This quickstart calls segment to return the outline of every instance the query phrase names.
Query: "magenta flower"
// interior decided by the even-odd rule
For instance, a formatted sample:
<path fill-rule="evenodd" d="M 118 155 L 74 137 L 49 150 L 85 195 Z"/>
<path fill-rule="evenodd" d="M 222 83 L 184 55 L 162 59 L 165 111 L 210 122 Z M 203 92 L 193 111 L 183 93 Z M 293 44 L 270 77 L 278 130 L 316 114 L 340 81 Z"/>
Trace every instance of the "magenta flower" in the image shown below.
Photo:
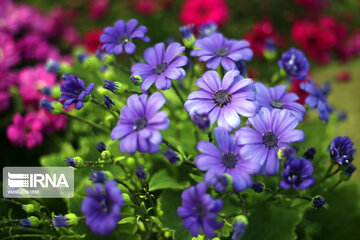
<path fill-rule="evenodd" d="M 240 126 L 240 119 L 239 114 L 246 117 L 252 117 L 256 114 L 258 106 L 255 100 L 255 92 L 252 88 L 253 79 L 244 79 L 237 70 L 231 70 L 226 73 L 222 81 L 216 71 L 207 71 L 201 78 L 196 81 L 196 85 L 200 87 L 200 89 L 190 94 L 184 106 L 187 112 L 191 114 L 194 112 L 201 111 L 201 113 L 207 113 L 211 124 L 214 124 L 217 119 L 218 123 L 218 126 L 223 127 L 229 132 Z"/>
<path fill-rule="evenodd" d="M 168 90 L 171 86 L 171 80 L 175 79 L 180 81 L 183 80 L 186 74 L 185 70 L 182 67 L 186 65 L 187 61 L 187 57 L 178 55 L 185 51 L 185 47 L 181 46 L 179 43 L 175 42 L 169 45 L 165 51 L 165 43 L 159 43 L 152 47 L 146 49 L 144 53 L 144 58 L 147 63 L 137 63 L 133 65 L 131 69 L 132 75 L 139 75 L 142 77 L 143 81 L 141 88 L 143 91 L 147 91 L 155 82 L 155 86 L 160 90 Z"/>
<path fill-rule="evenodd" d="M 19 86 L 19 90 L 23 100 L 27 106 L 35 106 L 37 107 L 43 96 L 41 89 L 45 87 L 51 87 L 55 85 L 56 81 L 56 77 L 54 74 L 48 73 L 43 65 L 38 65 L 35 67 L 28 67 L 23 69 L 19 74 L 19 80 L 18 78 Z"/>
<path fill-rule="evenodd" d="M 158 112 L 165 103 L 167 101 L 161 93 L 157 92 L 148 97 L 147 95 L 143 95 L 139 96 L 135 94 L 131 96 L 127 99 L 127 105 L 122 108 L 119 120 L 116 127 L 112 130 L 111 137 L 113 140 L 120 139 L 120 150 L 125 153 L 125 152 L 133 154 L 137 151 L 142 152 L 157 153 L 160 149 L 160 145 L 162 141 L 162 136 L 158 130 L 166 130 L 169 126 L 169 122 L 166 112 Z"/>
<path fill-rule="evenodd" d="M 0 31 L 0 70 L 3 71 L 15 65 L 19 62 L 20 58 L 16 45 L 11 35 L 5 33 Z"/>
<path fill-rule="evenodd" d="M 261 174 L 265 176 L 277 174 L 280 168 L 280 161 L 278 157 L 278 150 L 283 147 L 286 147 L 288 143 L 304 141 L 305 137 L 304 133 L 300 129 L 295 129 L 299 122 L 288 110 L 272 109 L 271 111 L 264 106 L 255 117 L 248 119 L 254 129 L 247 127 L 243 127 L 236 131 L 235 134 L 241 147 L 240 154 L 244 159 L 248 160 L 257 161 L 262 166 L 261 170 Z"/>
<path fill-rule="evenodd" d="M 7 127 L 7 136 L 10 141 L 15 145 L 19 147 L 23 147 L 25 146 L 29 149 L 42 144 L 43 137 L 42 132 L 43 124 L 42 122 L 35 113 L 27 113 L 24 117 L 17 113 L 13 118 L 13 123 Z"/>

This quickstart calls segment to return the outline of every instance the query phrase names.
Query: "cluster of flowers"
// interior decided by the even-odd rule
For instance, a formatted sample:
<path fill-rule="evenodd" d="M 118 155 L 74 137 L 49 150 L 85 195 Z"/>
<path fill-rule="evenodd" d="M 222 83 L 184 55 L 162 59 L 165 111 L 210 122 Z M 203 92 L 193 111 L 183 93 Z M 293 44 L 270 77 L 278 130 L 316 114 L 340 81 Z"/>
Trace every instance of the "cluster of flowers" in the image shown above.
<path fill-rule="evenodd" d="M 18 91 L 21 98 L 23 109 L 18 110 L 26 114 L 16 113 L 13 118 L 13 123 L 7 128 L 7 135 L 10 141 L 15 145 L 21 147 L 25 146 L 30 149 L 41 144 L 43 139 L 43 134 L 49 134 L 55 131 L 66 129 L 66 117 L 61 115 L 57 116 L 38 108 L 41 98 L 46 95 L 55 96 L 61 92 L 50 89 L 57 85 L 56 79 L 56 75 L 50 72 L 46 71 L 46 62 L 50 59 L 67 62 L 71 60 L 66 57 L 62 57 L 60 51 L 56 46 L 60 39 L 71 46 L 77 45 L 79 37 L 76 30 L 73 26 L 69 26 L 67 21 L 69 14 L 60 8 L 55 8 L 50 14 L 46 15 L 39 10 L 29 5 L 21 3 L 14 3 L 10 0 L 6 0 L 0 2 L 0 112 L 4 112 L 8 111 L 11 105 L 11 97 L 17 98 L 18 94 L 13 94 Z M 17 104 L 17 109 L 22 105 Z"/>
<path fill-rule="evenodd" d="M 314 184 L 312 160 L 316 149 L 310 148 L 303 157 L 297 158 L 296 151 L 288 144 L 304 141 L 305 137 L 304 133 L 295 127 L 303 121 L 306 111 L 300 103 L 298 95 L 286 91 L 286 85 L 268 87 L 247 77 L 244 62 L 252 60 L 253 52 L 248 41 L 229 39 L 217 32 L 213 24 L 208 24 L 199 29 L 199 37 L 195 38 L 192 25 L 180 28 L 185 46 L 192 48 L 189 56 L 198 57 L 198 62 L 204 62 L 208 70 L 194 83 L 200 88 L 189 94 L 183 105 L 189 116 L 200 129 L 208 129 L 213 125 L 217 124 L 213 131 L 217 146 L 211 139 L 198 141 L 196 149 L 201 153 L 195 157 L 194 163 L 196 168 L 205 173 L 204 181 L 185 190 L 182 195 L 182 205 L 178 209 L 178 215 L 183 219 L 184 227 L 197 237 L 201 229 L 206 236 L 212 238 L 216 236 L 215 230 L 222 227 L 223 223 L 217 221 L 217 213 L 223 209 L 222 199 L 214 199 L 205 191 L 212 185 L 217 192 L 225 192 L 231 185 L 235 192 L 241 192 L 250 187 L 260 193 L 264 187 L 262 183 L 253 183 L 252 175 L 272 176 L 278 174 L 281 168 L 281 161 L 286 160 L 283 165 L 282 179 L 279 184 L 281 188 L 307 189 Z M 172 79 L 182 81 L 188 73 L 184 70 L 189 60 L 185 53 L 186 48 L 177 42 L 173 42 L 166 47 L 164 43 L 158 43 L 146 49 L 143 55 L 144 62 L 135 63 L 131 68 L 131 82 L 141 85 L 142 95 L 134 94 L 128 97 L 125 105 L 120 112 L 120 118 L 111 133 L 111 140 L 120 140 L 119 149 L 124 153 L 135 154 L 136 152 L 153 154 L 159 152 L 161 143 L 167 143 L 170 149 L 164 154 L 172 164 L 179 161 L 177 149 L 164 140 L 160 131 L 168 129 L 170 124 L 167 113 L 159 110 L 166 104 L 166 99 L 161 92 L 150 93 L 150 88 L 164 91 L 173 88 L 182 101 L 181 95 Z M 108 178 L 105 172 L 91 171 L 90 179 L 96 184 L 94 189 L 89 187 L 81 209 L 86 218 L 86 223 L 94 233 L 105 235 L 110 233 L 115 229 L 120 218 L 120 210 L 124 203 L 123 196 L 116 182 Z M 320 119 L 327 121 L 330 111 L 324 94 L 308 76 L 309 63 L 303 52 L 292 47 L 284 53 L 277 63 L 284 74 L 293 77 L 295 81 L 307 80 L 298 85 L 308 94 L 305 101 L 309 107 L 318 109 Z M 102 50 L 109 54 L 119 55 L 124 52 L 130 56 L 137 50 L 133 40 L 151 41 L 146 35 L 148 29 L 144 26 L 138 26 L 138 20 L 132 19 L 127 22 L 120 20 L 115 23 L 113 27 L 107 27 L 101 36 Z M 84 81 L 76 76 L 67 74 L 61 87 L 61 95 L 60 100 L 66 109 L 74 105 L 76 109 L 82 109 L 88 95 L 92 93 L 95 84 L 91 83 L 86 87 Z M 330 144 L 330 156 L 350 176 L 355 169 L 352 163 L 355 150 L 350 139 L 337 137 Z M 118 94 L 120 83 L 106 80 L 103 88 Z M 244 231 L 244 221 L 236 220 L 234 224 L 234 235 L 239 237 Z M 69 166 L 76 167 L 84 163 L 81 158 L 67 158 L 66 162 Z M 55 109 L 55 102 L 43 100 L 41 107 L 51 111 Z M 312 202 L 317 209 L 325 204 L 325 198 L 315 197 Z M 146 174 L 142 167 L 137 167 L 136 174 L 139 179 L 146 179 Z M 105 97 L 105 104 L 110 110 L 114 103 L 109 97 Z M 107 148 L 102 142 L 96 147 L 103 154 Z M 241 125 L 241 119 L 246 119 L 245 123 Z"/>

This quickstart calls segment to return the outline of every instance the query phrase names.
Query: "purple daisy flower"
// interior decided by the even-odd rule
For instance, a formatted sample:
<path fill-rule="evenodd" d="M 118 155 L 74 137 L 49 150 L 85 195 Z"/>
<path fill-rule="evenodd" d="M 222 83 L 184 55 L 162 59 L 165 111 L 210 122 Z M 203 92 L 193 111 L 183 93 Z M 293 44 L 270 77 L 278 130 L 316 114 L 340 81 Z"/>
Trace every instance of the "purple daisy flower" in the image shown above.
<path fill-rule="evenodd" d="M 248 41 L 242 40 L 229 40 L 225 38 L 222 34 L 218 33 L 214 33 L 208 37 L 201 39 L 196 40 L 194 44 L 195 47 L 199 48 L 192 51 L 190 55 L 193 57 L 199 57 L 199 62 L 206 62 L 207 69 L 217 69 L 220 63 L 226 71 L 237 69 L 235 62 L 242 60 L 250 61 L 253 56 L 253 51 L 249 48 L 250 44 Z"/>
<path fill-rule="evenodd" d="M 231 176 L 234 189 L 239 192 L 244 190 L 252 185 L 252 180 L 250 176 L 252 174 L 256 174 L 259 172 L 260 166 L 256 161 L 246 161 L 239 155 L 240 147 L 238 144 L 234 135 L 229 135 L 224 128 L 218 127 L 214 129 L 214 134 L 218 147 L 211 143 L 206 141 L 200 141 L 197 146 L 197 149 L 202 153 L 195 158 L 195 164 L 199 170 L 207 171 L 204 177 L 206 182 L 210 182 L 213 177 L 218 175 L 227 174 Z"/>
<path fill-rule="evenodd" d="M 130 19 L 126 24 L 123 20 L 119 20 L 115 22 L 114 27 L 105 27 L 104 32 L 100 37 L 100 42 L 103 44 L 101 49 L 106 52 L 110 54 L 114 53 L 118 55 L 122 54 L 123 48 L 127 54 L 132 54 L 135 52 L 136 48 L 135 44 L 130 41 L 133 39 L 140 39 L 146 42 L 150 41 L 149 37 L 145 36 L 148 30 L 145 26 L 137 26 L 138 22 L 136 19 Z"/>
<path fill-rule="evenodd" d="M 178 55 L 185 51 L 185 47 L 181 46 L 179 43 L 175 42 L 169 45 L 165 51 L 165 43 L 159 43 L 152 47 L 146 49 L 143 56 L 147 63 L 137 63 L 133 65 L 131 69 L 132 75 L 138 75 L 142 77 L 143 81 L 141 85 L 141 89 L 146 92 L 152 85 L 155 81 L 155 86 L 160 90 L 168 90 L 171 86 L 171 80 L 175 79 L 180 81 L 183 80 L 186 74 L 185 70 L 181 67 L 185 66 L 187 62 L 187 57 Z"/>
<path fill-rule="evenodd" d="M 353 154 L 357 151 L 355 150 L 357 149 L 353 148 L 354 144 L 349 137 L 346 136 L 342 137 L 338 136 L 333 139 L 330 145 L 330 155 L 331 157 L 337 164 L 347 166 L 353 161 Z"/>
<path fill-rule="evenodd" d="M 120 139 L 120 150 L 125 153 L 125 152 L 133 154 L 137 151 L 142 152 L 157 153 L 160 149 L 160 144 L 162 141 L 162 137 L 159 130 L 164 130 L 168 128 L 170 123 L 167 117 L 167 112 L 158 112 L 161 107 L 165 104 L 166 100 L 161 93 L 157 92 L 148 97 L 147 95 L 143 95 L 139 96 L 135 94 L 131 96 L 127 99 L 127 105 L 122 108 L 119 120 L 116 127 L 112 131 L 111 136 L 112 140 Z"/>
<path fill-rule="evenodd" d="M 214 229 L 218 229 L 222 227 L 223 223 L 217 221 L 217 214 L 223 207 L 223 202 L 219 199 L 214 199 L 208 194 L 206 194 L 207 185 L 201 182 L 196 185 L 189 188 L 185 190 L 182 194 L 182 206 L 177 208 L 177 212 L 180 217 L 183 218 L 183 224 L 185 228 L 189 230 L 191 234 L 196 237 L 200 234 L 200 227 L 203 232 L 207 237 L 212 238 L 216 237 L 216 232 L 215 234 Z"/>
<path fill-rule="evenodd" d="M 117 226 L 118 222 L 120 219 L 120 212 L 121 208 L 124 204 L 124 201 L 121 190 L 118 187 L 116 181 L 113 180 L 106 182 L 105 187 L 101 184 L 95 184 L 94 189 L 89 186 L 86 190 L 88 196 L 83 200 L 81 208 L 82 213 L 86 216 L 86 223 L 94 233 L 102 235 L 107 235 L 111 233 Z"/>
<path fill-rule="evenodd" d="M 295 48 L 290 48 L 290 49 L 283 53 L 280 60 L 278 62 L 279 67 L 283 69 L 287 72 L 288 75 L 293 76 L 300 80 L 301 80 L 307 76 L 309 71 L 310 65 L 308 60 L 304 54 L 303 53 L 303 52 Z"/>
<path fill-rule="evenodd" d="M 314 170 L 311 162 L 308 160 L 304 158 L 292 158 L 287 160 L 284 164 L 284 170 L 281 174 L 282 179 L 280 183 L 280 187 L 285 189 L 289 189 L 291 186 L 295 189 L 300 190 L 307 189 L 315 183 L 315 179 L 311 176 Z"/>
<path fill-rule="evenodd" d="M 280 168 L 280 161 L 277 153 L 280 148 L 287 146 L 287 143 L 303 141 L 306 137 L 302 131 L 294 128 L 298 125 L 298 120 L 287 110 L 274 109 L 270 111 L 269 109 L 263 107 L 255 117 L 249 119 L 250 122 L 254 129 L 247 127 L 243 127 L 235 132 L 238 142 L 241 146 L 240 155 L 247 160 L 255 160 L 262 166 L 261 170 L 261 174 L 265 176 L 277 174 Z"/>
<path fill-rule="evenodd" d="M 258 106 L 255 100 L 255 91 L 251 88 L 252 86 L 253 80 L 248 78 L 244 79 L 237 70 L 231 70 L 226 73 L 222 81 L 216 71 L 207 71 L 201 78 L 196 81 L 196 85 L 202 88 L 190 94 L 184 106 L 186 110 L 191 115 L 195 112 L 201 111 L 201 113 L 207 113 L 211 124 L 214 124 L 217 119 L 218 121 L 218 126 L 226 128 L 229 132 L 240 126 L 240 118 L 238 114 L 247 117 L 252 117 L 256 114 Z"/>
<path fill-rule="evenodd" d="M 310 108 L 317 108 L 319 111 L 319 119 L 323 120 L 323 121 L 327 122 L 329 118 L 329 113 L 333 111 L 332 110 L 331 106 L 327 103 L 327 99 L 325 95 L 323 94 L 322 90 L 317 88 L 315 84 L 312 80 L 308 79 L 308 82 L 304 82 L 300 84 L 300 88 L 306 92 L 310 94 L 306 97 L 305 102 Z"/>
<path fill-rule="evenodd" d="M 257 82 L 254 84 L 256 91 L 256 98 L 260 106 L 265 107 L 271 110 L 275 108 L 280 109 L 286 109 L 290 111 L 292 115 L 296 117 L 300 122 L 302 121 L 306 111 L 304 107 L 300 104 L 296 102 L 299 98 L 296 94 L 292 93 L 286 93 L 286 85 L 281 85 L 270 88 L 267 88 L 263 83 Z"/>
<path fill-rule="evenodd" d="M 90 95 L 95 85 L 94 83 L 90 83 L 87 88 L 85 88 L 85 84 L 83 80 L 79 78 L 75 75 L 66 74 L 63 78 L 64 78 L 65 82 L 62 84 L 60 89 L 61 91 L 61 96 L 59 100 L 60 102 L 65 101 L 64 104 L 65 109 L 67 110 L 70 105 L 75 104 L 75 108 L 78 110 L 82 108 L 84 104 L 83 103 L 84 98 L 88 95 Z"/>

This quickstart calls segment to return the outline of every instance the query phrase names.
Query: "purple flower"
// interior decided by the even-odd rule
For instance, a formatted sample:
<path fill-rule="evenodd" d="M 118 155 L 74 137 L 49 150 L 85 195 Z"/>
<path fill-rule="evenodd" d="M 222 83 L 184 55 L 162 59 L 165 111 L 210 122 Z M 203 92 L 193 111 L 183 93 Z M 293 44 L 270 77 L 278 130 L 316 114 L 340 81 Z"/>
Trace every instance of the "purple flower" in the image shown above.
<path fill-rule="evenodd" d="M 344 174 L 348 176 L 350 178 L 353 173 L 356 169 L 356 167 L 352 164 L 350 163 L 346 170 L 345 170 Z"/>
<path fill-rule="evenodd" d="M 216 237 L 216 232 L 215 234 L 214 229 L 218 229 L 222 227 L 224 223 L 217 222 L 217 214 L 223 207 L 223 202 L 219 199 L 214 199 L 208 194 L 206 194 L 207 185 L 201 182 L 196 185 L 189 188 L 185 190 L 182 194 L 182 206 L 177 208 L 177 212 L 180 217 L 183 218 L 183 224 L 185 228 L 189 230 L 194 237 L 198 236 L 200 232 L 200 228 L 207 237 L 212 238 Z"/>
<path fill-rule="evenodd" d="M 285 189 L 289 189 L 291 186 L 295 189 L 299 190 L 306 189 L 313 185 L 315 183 L 315 179 L 312 177 L 313 169 L 312 163 L 308 160 L 304 158 L 292 158 L 287 160 L 284 164 L 284 170 L 281 174 L 282 179 L 279 186 Z"/>
<path fill-rule="evenodd" d="M 256 82 L 254 85 L 256 89 L 256 98 L 260 106 L 265 107 L 271 110 L 275 108 L 280 109 L 286 109 L 290 111 L 292 115 L 294 115 L 300 122 L 302 121 L 306 111 L 304 107 L 299 103 L 295 102 L 300 98 L 296 94 L 292 93 L 286 93 L 286 85 L 279 85 L 274 87 L 268 88 L 262 83 Z"/>
<path fill-rule="evenodd" d="M 160 90 L 168 90 L 171 86 L 171 80 L 175 79 L 180 81 L 183 80 L 186 74 L 185 70 L 181 67 L 186 65 L 187 61 L 187 56 L 178 56 L 186 49 L 178 43 L 174 42 L 169 45 L 165 51 L 165 43 L 159 43 L 152 47 L 146 49 L 143 56 L 147 63 L 137 63 L 133 65 L 131 69 L 132 75 L 139 75 L 143 80 L 141 87 L 142 91 L 147 91 L 152 85 L 155 81 L 155 86 Z"/>
<path fill-rule="evenodd" d="M 144 170 L 142 166 L 138 166 L 136 169 L 135 173 L 137 177 L 139 180 L 143 180 L 146 179 L 146 172 Z"/>
<path fill-rule="evenodd" d="M 117 224 L 120 219 L 120 212 L 122 205 L 123 207 L 124 202 L 121 190 L 118 187 L 116 181 L 113 180 L 106 182 L 105 187 L 101 184 L 95 184 L 94 189 L 89 186 L 86 190 L 88 196 L 83 200 L 81 208 L 82 213 L 86 216 L 86 223 L 94 233 L 102 235 L 107 235 L 111 233 L 117 226 Z"/>
<path fill-rule="evenodd" d="M 277 154 L 280 148 L 287 146 L 287 143 L 303 141 L 305 137 L 304 133 L 302 131 L 294 128 L 298 125 L 298 121 L 289 111 L 277 109 L 270 110 L 266 108 L 262 108 L 257 115 L 249 120 L 254 129 L 247 127 L 243 127 L 236 131 L 235 135 L 238 139 L 238 143 L 243 147 L 240 150 L 240 154 L 244 159 L 255 160 L 262 166 L 261 170 L 261 174 L 265 176 L 277 174 L 280 168 L 280 161 Z"/>
<path fill-rule="evenodd" d="M 115 22 L 114 27 L 105 27 L 104 32 L 100 37 L 100 42 L 103 44 L 101 49 L 106 52 L 110 54 L 114 53 L 118 55 L 122 54 L 124 48 L 127 54 L 132 54 L 135 52 L 136 48 L 135 44 L 130 40 L 135 39 L 140 39 L 146 42 L 150 41 L 149 37 L 145 36 L 147 32 L 147 28 L 144 26 L 137 26 L 138 22 L 136 19 L 130 19 L 126 24 L 123 20 L 119 20 Z"/>
<path fill-rule="evenodd" d="M 212 22 L 210 22 L 199 26 L 198 28 L 198 32 L 199 38 L 203 38 L 211 36 L 212 34 L 217 32 L 218 27 L 216 23 Z"/>
<path fill-rule="evenodd" d="M 293 76 L 300 80 L 301 80 L 307 76 L 309 71 L 310 64 L 303 52 L 295 48 L 290 48 L 290 49 L 283 53 L 280 60 L 278 62 L 279 67 L 283 69 L 291 76 Z"/>
<path fill-rule="evenodd" d="M 209 128 L 210 124 L 210 120 L 208 114 L 203 112 L 204 113 L 198 113 L 202 111 L 200 109 L 199 112 L 192 112 L 192 114 L 190 116 L 193 122 L 197 125 L 199 129 L 204 130 Z"/>
<path fill-rule="evenodd" d="M 125 153 L 125 152 L 133 154 L 137 151 L 142 152 L 157 153 L 160 149 L 160 144 L 162 141 L 162 137 L 159 130 L 166 130 L 169 126 L 169 122 L 166 112 L 158 112 L 161 107 L 165 104 L 166 100 L 161 93 L 157 92 L 148 97 L 147 95 L 143 95 L 139 96 L 135 94 L 129 97 L 127 101 L 127 105 L 122 108 L 119 120 L 116 127 L 112 131 L 111 136 L 112 140 L 120 139 L 120 150 Z"/>
<path fill-rule="evenodd" d="M 210 36 L 205 38 L 196 40 L 194 44 L 195 47 L 199 48 L 192 51 L 190 55 L 193 57 L 199 57 L 199 62 L 206 62 L 207 69 L 217 69 L 220 63 L 226 71 L 237 69 L 235 62 L 242 60 L 250 61 L 253 56 L 253 51 L 249 48 L 250 44 L 248 41 L 242 40 L 229 40 L 225 38 L 221 33 L 215 33 Z"/>
<path fill-rule="evenodd" d="M 331 157 L 337 164 L 347 166 L 354 160 L 353 155 L 356 151 L 356 149 L 352 147 L 354 144 L 349 137 L 346 136 L 342 137 L 338 136 L 333 139 L 330 145 L 330 155 Z"/>
<path fill-rule="evenodd" d="M 102 183 L 108 180 L 106 173 L 101 171 L 96 171 L 92 169 L 91 168 L 89 179 L 94 183 Z"/>
<path fill-rule="evenodd" d="M 319 118 L 324 121 L 327 122 L 329 117 L 329 113 L 332 111 L 331 106 L 327 103 L 327 99 L 326 97 L 321 90 L 317 88 L 312 80 L 308 79 L 308 82 L 304 82 L 300 84 L 300 88 L 306 92 L 310 94 L 306 97 L 305 102 L 310 108 L 317 108 L 319 111 Z"/>
<path fill-rule="evenodd" d="M 65 109 L 67 110 L 70 105 L 75 104 L 75 108 L 78 110 L 82 108 L 84 104 L 83 105 L 83 101 L 86 96 L 86 95 L 90 95 L 95 85 L 94 83 L 90 83 L 87 88 L 85 88 L 85 84 L 83 80 L 74 75 L 65 74 L 64 77 L 65 82 L 62 84 L 60 89 L 61 91 L 61 96 L 59 100 L 60 102 L 65 100 L 64 105 Z"/>
<path fill-rule="evenodd" d="M 243 235 L 245 231 L 247 226 L 246 222 L 239 220 L 238 220 L 233 223 L 233 232 L 231 238 L 231 240 L 240 240 Z"/>
<path fill-rule="evenodd" d="M 175 164 L 180 161 L 180 159 L 176 152 L 173 151 L 172 148 L 169 147 L 168 150 L 163 153 L 166 158 L 168 159 L 171 164 Z"/>
<path fill-rule="evenodd" d="M 229 184 L 231 179 L 231 176 L 225 174 L 221 174 L 215 173 L 214 175 L 209 178 L 208 176 L 205 180 L 206 184 L 214 186 L 214 189 L 218 192 L 225 192 L 228 187 Z"/>
<path fill-rule="evenodd" d="M 322 206 L 326 203 L 326 199 L 320 196 L 317 196 L 313 198 L 312 201 L 314 207 L 318 209 L 322 207 L 324 207 Z"/>
<path fill-rule="evenodd" d="M 253 117 L 257 111 L 257 104 L 255 101 L 255 93 L 251 88 L 253 80 L 248 78 L 244 79 L 237 70 L 231 70 L 226 73 L 222 82 L 217 72 L 215 71 L 207 71 L 201 78 L 196 81 L 196 85 L 202 88 L 190 94 L 184 106 L 186 110 L 191 115 L 195 112 L 201 111 L 203 113 L 207 113 L 211 124 L 214 124 L 217 119 L 218 121 L 218 126 L 226 128 L 229 132 L 240 126 L 240 118 L 238 114 L 247 117 Z"/>
<path fill-rule="evenodd" d="M 65 216 L 60 216 L 54 215 L 54 217 L 52 221 L 53 226 L 58 228 L 61 227 L 67 227 L 69 226 L 68 222 L 69 220 L 70 219 Z"/>
<path fill-rule="evenodd" d="M 107 147 L 104 143 L 104 142 L 101 141 L 97 144 L 96 149 L 101 153 L 107 149 Z"/>
<path fill-rule="evenodd" d="M 307 149 L 303 156 L 305 156 L 303 157 L 309 160 L 312 160 L 313 159 L 315 154 L 316 154 L 316 149 L 313 147 L 311 147 Z"/>
<path fill-rule="evenodd" d="M 236 139 L 234 135 L 229 135 L 224 128 L 218 127 L 214 129 L 214 134 L 218 147 L 211 143 L 206 141 L 200 141 L 197 146 L 197 149 L 202 153 L 195 158 L 195 164 L 199 170 L 207 171 L 204 177 L 205 181 L 208 182 L 216 175 L 229 174 L 232 178 L 232 182 L 235 190 L 239 192 L 244 190 L 252 185 L 252 180 L 250 176 L 252 174 L 258 174 L 260 166 L 256 161 L 244 160 L 239 154 L 240 147 L 237 143 Z"/>
<path fill-rule="evenodd" d="M 257 182 L 255 183 L 250 187 L 254 190 L 254 191 L 258 193 L 262 193 L 264 190 L 264 184 L 261 182 Z"/>

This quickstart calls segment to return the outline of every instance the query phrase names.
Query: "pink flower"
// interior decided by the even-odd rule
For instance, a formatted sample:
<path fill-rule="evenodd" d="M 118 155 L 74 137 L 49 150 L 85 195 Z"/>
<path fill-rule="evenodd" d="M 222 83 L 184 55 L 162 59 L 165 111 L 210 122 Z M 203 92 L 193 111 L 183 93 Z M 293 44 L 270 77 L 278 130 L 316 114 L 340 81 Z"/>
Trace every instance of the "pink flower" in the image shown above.
<path fill-rule="evenodd" d="M 12 73 L 4 71 L 0 71 L 0 112 L 5 112 L 10 106 L 10 101 L 11 95 L 8 90 L 8 88 L 16 83 L 16 75 Z"/>
<path fill-rule="evenodd" d="M 5 112 L 10 106 L 10 102 L 11 94 L 9 92 L 5 91 L 0 91 L 0 113 L 3 112 Z"/>
<path fill-rule="evenodd" d="M 18 51 L 17 51 L 15 42 L 13 40 L 12 36 L 1 31 L 0 32 L 0 71 L 3 71 L 15 65 L 19 62 L 20 58 Z"/>
<path fill-rule="evenodd" d="M 37 114 L 38 116 L 41 120 L 43 124 L 43 132 L 46 134 L 50 134 L 56 131 L 61 131 L 66 129 L 67 125 L 67 117 L 64 115 L 63 114 L 55 115 L 44 109 L 39 109 L 38 113 Z"/>
<path fill-rule="evenodd" d="M 159 11 L 160 7 L 158 0 L 137 0 L 133 2 L 134 6 L 134 7 L 137 12 L 143 15 L 150 15 L 155 13 Z"/>
<path fill-rule="evenodd" d="M 208 23 L 209 22 L 213 22 L 220 26 L 224 25 L 226 21 L 229 17 L 229 10 L 227 5 L 224 0 L 187 0 L 182 4 L 182 9 L 180 15 L 180 19 L 183 25 L 193 24 L 197 26 Z"/>
<path fill-rule="evenodd" d="M 89 6 L 88 13 L 89 17 L 95 20 L 102 18 L 106 13 L 109 7 L 109 0 L 91 0 L 89 4 L 90 4 Z"/>
<path fill-rule="evenodd" d="M 50 87 L 54 85 L 56 81 L 56 77 L 54 74 L 48 73 L 45 69 L 43 65 L 38 65 L 35 67 L 28 67 L 23 69 L 19 74 L 19 78 L 18 82 L 19 86 L 19 90 L 24 102 L 28 106 L 32 106 L 37 108 L 39 103 L 42 99 L 43 95 L 40 90 L 44 87 Z"/>
<path fill-rule="evenodd" d="M 45 62 L 46 60 L 50 58 L 58 60 L 60 58 L 60 54 L 58 49 L 48 43 L 44 36 L 34 33 L 30 33 L 22 37 L 18 42 L 18 47 L 21 52 L 26 60 L 33 60 Z"/>
<path fill-rule="evenodd" d="M 28 113 L 23 117 L 18 113 L 14 115 L 12 124 L 7 127 L 7 137 L 15 146 L 22 147 L 26 146 L 29 150 L 30 149 L 36 146 L 41 145 L 43 139 L 42 130 L 43 125 L 41 121 L 35 113 Z"/>

